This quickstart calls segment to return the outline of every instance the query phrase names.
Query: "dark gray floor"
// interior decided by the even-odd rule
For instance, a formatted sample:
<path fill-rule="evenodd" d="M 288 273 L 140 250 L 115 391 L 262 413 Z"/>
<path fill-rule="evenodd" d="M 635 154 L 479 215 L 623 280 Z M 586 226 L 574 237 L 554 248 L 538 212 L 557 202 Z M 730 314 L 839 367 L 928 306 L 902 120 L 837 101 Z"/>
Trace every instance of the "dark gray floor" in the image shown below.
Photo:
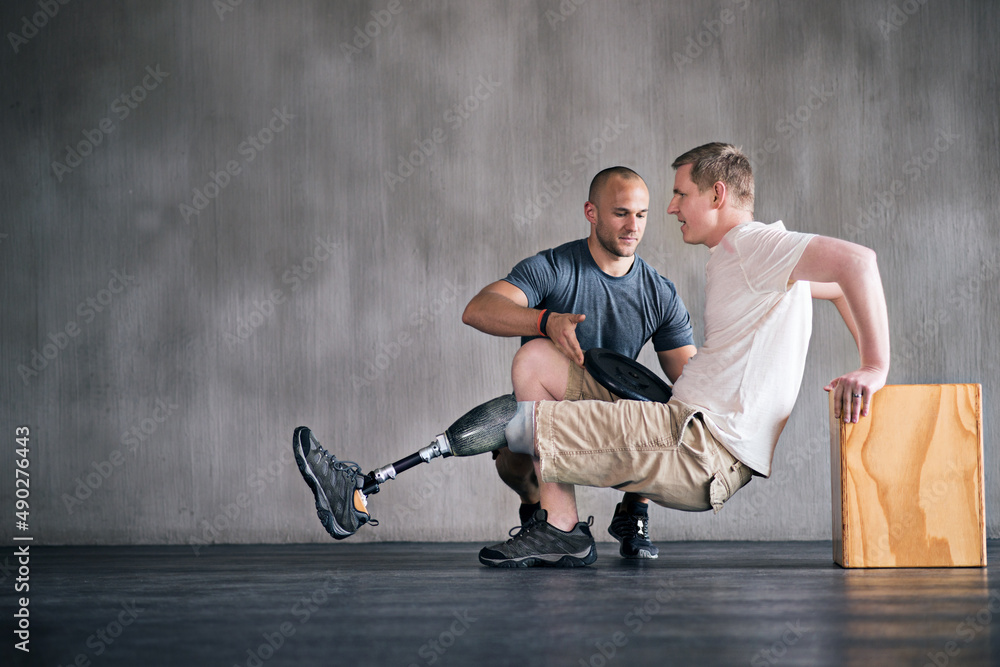
<path fill-rule="evenodd" d="M 698 543 L 661 543 L 661 558 L 651 562 L 622 561 L 612 544 L 600 544 L 597 564 L 580 570 L 492 570 L 477 563 L 478 544 L 356 544 L 206 547 L 197 555 L 186 547 L 33 547 L 30 566 L 31 661 L 13 649 L 12 633 L 5 631 L 2 655 L 16 654 L 14 664 L 259 667 L 281 665 L 560 665 L 601 667 L 615 665 L 1000 665 L 1000 627 L 991 623 L 1000 611 L 1000 576 L 988 569 L 843 570 L 832 564 L 830 543 Z M 13 576 L 7 571 L 2 589 L 5 628 L 14 613 Z M 1000 543 L 990 542 L 991 563 L 1000 555 Z"/>

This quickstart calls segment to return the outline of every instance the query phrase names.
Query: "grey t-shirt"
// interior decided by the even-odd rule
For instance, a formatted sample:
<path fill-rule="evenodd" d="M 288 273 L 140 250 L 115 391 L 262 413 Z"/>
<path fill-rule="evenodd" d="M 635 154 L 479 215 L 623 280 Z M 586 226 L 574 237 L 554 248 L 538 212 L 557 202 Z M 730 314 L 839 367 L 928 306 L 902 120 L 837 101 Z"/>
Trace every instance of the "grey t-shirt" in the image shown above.
<path fill-rule="evenodd" d="M 522 290 L 528 299 L 528 308 L 545 308 L 558 313 L 580 313 L 586 315 L 586 320 L 578 325 L 576 332 L 581 349 L 606 348 L 635 359 L 645 343 L 651 339 L 657 352 L 694 344 L 689 315 L 672 282 L 661 276 L 637 255 L 629 273 L 620 277 L 609 276 L 596 265 L 584 238 L 541 252 L 518 263 L 504 280 Z M 533 338 L 523 336 L 522 344 Z"/>

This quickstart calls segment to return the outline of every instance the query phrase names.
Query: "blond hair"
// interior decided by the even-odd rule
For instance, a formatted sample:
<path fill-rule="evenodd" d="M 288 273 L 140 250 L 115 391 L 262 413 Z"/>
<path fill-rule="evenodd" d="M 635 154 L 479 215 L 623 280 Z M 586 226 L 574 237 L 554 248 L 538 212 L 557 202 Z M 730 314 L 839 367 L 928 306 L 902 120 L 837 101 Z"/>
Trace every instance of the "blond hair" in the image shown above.
<path fill-rule="evenodd" d="M 721 180 L 732 197 L 734 207 L 753 212 L 754 202 L 754 179 L 749 159 L 740 149 L 731 144 L 719 142 L 712 142 L 690 150 L 678 157 L 671 165 L 675 170 L 686 164 L 692 164 L 691 179 L 698 187 L 701 193 Z"/>

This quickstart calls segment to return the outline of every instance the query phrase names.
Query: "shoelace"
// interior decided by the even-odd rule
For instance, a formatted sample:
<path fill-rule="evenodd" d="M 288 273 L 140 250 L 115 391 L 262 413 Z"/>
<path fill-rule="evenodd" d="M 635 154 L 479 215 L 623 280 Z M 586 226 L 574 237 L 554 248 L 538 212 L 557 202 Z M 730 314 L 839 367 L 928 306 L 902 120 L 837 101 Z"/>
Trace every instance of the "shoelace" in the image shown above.
<path fill-rule="evenodd" d="M 522 525 L 511 528 L 508 532 L 508 534 L 511 538 L 507 543 L 511 542 L 519 536 L 522 532 L 526 533 L 532 529 L 538 523 L 532 516 L 528 522 Z M 590 515 L 585 523 L 588 526 L 592 526 L 594 521 L 594 517 Z"/>
<path fill-rule="evenodd" d="M 331 453 L 320 446 L 318 450 L 331 468 L 337 471 L 347 472 L 351 481 L 356 483 L 357 477 L 362 473 L 360 465 L 352 461 L 343 461 L 339 460 Z M 379 521 L 369 515 L 367 523 L 372 526 L 379 526 Z M 362 498 L 367 510 L 367 497 L 362 493 Z"/>
<path fill-rule="evenodd" d="M 533 517 L 525 524 L 513 527 L 508 531 L 508 535 L 512 538 L 507 541 L 508 545 L 523 532 L 526 534 L 536 523 L 535 519 Z"/>
<path fill-rule="evenodd" d="M 649 540 L 648 531 L 648 521 L 646 517 L 640 517 L 632 515 L 636 522 L 637 532 L 638 536 L 645 540 Z"/>
<path fill-rule="evenodd" d="M 648 533 L 648 518 L 646 517 L 626 512 L 623 514 L 624 518 L 619 521 L 624 528 L 621 532 L 628 538 L 639 537 L 645 540 L 649 540 Z"/>
<path fill-rule="evenodd" d="M 348 472 L 350 477 L 353 481 L 361 471 L 360 465 L 352 461 L 343 461 L 339 460 L 331 453 L 321 446 L 317 446 L 317 450 L 321 456 L 332 469 L 337 471 Z"/>
<path fill-rule="evenodd" d="M 352 461 L 342 461 L 338 460 L 331 454 L 327 454 L 332 468 L 338 471 L 348 472 L 353 481 L 361 472 L 360 465 Z"/>

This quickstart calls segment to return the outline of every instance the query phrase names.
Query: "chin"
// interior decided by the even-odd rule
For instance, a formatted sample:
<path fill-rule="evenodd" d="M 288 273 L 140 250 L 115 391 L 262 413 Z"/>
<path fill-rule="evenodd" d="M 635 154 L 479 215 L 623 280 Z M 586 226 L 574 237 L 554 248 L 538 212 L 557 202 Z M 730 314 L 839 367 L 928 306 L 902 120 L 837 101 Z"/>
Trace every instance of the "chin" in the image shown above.
<path fill-rule="evenodd" d="M 618 257 L 624 258 L 631 257 L 635 252 L 635 248 L 627 246 L 618 245 L 614 246 L 605 246 L 605 249 L 612 254 Z"/>

